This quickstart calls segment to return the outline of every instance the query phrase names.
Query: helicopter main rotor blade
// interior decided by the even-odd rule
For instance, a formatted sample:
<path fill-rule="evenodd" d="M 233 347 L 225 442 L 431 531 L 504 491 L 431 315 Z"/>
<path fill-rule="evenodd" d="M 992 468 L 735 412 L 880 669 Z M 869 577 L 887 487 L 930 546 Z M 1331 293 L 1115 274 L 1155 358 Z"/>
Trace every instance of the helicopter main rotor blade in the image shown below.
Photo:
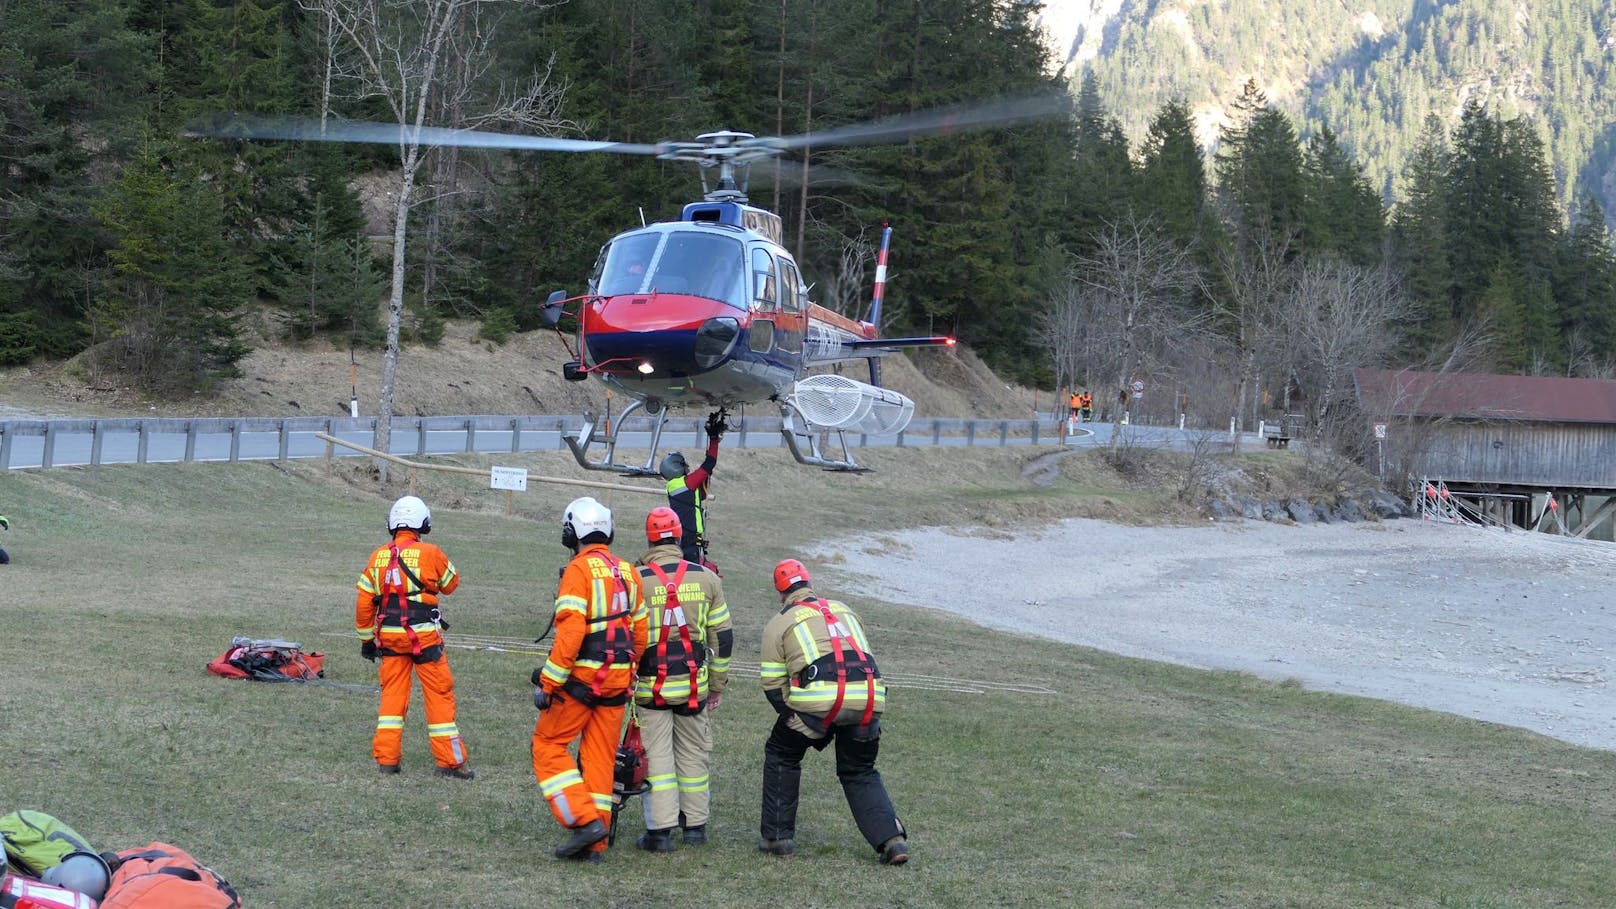
<path fill-rule="evenodd" d="M 1046 93 L 981 102 L 898 115 L 885 120 L 830 129 L 822 132 L 779 138 L 757 139 L 758 143 L 785 150 L 826 145 L 851 146 L 900 141 L 910 138 L 1019 125 L 1070 113 L 1073 108 L 1073 98 L 1063 91 L 1051 91 Z"/>
<path fill-rule="evenodd" d="M 398 145 L 413 142 L 420 145 L 574 152 L 597 152 L 634 155 L 659 155 L 667 150 L 666 145 L 655 145 L 518 135 L 474 130 L 360 121 L 334 121 L 323 124 L 317 119 L 297 117 L 241 115 L 228 113 L 201 118 L 187 125 L 183 131 L 186 136 L 237 139 L 263 139 L 385 144 Z"/>

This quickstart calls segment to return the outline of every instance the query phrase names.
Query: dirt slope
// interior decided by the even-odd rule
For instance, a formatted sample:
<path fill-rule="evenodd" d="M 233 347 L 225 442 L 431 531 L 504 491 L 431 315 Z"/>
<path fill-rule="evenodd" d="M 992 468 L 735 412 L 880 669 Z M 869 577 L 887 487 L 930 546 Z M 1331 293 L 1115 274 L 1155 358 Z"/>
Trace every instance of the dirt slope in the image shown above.
<path fill-rule="evenodd" d="M 13 416 L 315 416 L 346 415 L 354 384 L 349 351 L 318 342 L 304 345 L 264 342 L 241 363 L 243 377 L 226 383 L 216 394 L 179 400 L 150 399 L 139 394 L 115 376 L 92 374 L 76 362 L 0 370 L 0 417 Z M 476 338 L 476 323 L 452 323 L 438 346 L 409 345 L 399 359 L 395 413 L 409 415 L 510 414 L 558 414 L 600 409 L 605 403 L 604 387 L 597 382 L 570 383 L 561 378 L 559 365 L 569 357 L 555 332 L 537 331 L 514 335 L 503 346 Z M 1025 418 L 1031 412 L 1032 392 L 1009 387 L 967 349 L 914 351 L 885 358 L 882 382 L 915 399 L 917 416 Z M 358 351 L 357 388 L 361 414 L 374 413 L 382 375 L 381 351 Z M 863 364 L 851 364 L 846 374 L 866 381 Z"/>

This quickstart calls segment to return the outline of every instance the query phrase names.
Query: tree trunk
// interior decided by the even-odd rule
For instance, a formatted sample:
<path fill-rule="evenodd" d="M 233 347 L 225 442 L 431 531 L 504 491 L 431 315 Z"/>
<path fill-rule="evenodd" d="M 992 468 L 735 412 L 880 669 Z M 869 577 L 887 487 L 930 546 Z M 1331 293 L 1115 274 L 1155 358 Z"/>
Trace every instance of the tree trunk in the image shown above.
<path fill-rule="evenodd" d="M 408 219 L 414 186 L 417 160 L 415 149 L 404 161 L 399 196 L 395 209 L 394 243 L 392 269 L 392 281 L 389 299 L 385 350 L 377 420 L 373 446 L 381 452 L 390 453 L 391 421 L 393 416 L 397 366 L 400 353 L 400 340 L 405 284 L 405 257 Z M 373 461 L 384 483 L 388 475 L 388 462 L 377 457 Z"/>

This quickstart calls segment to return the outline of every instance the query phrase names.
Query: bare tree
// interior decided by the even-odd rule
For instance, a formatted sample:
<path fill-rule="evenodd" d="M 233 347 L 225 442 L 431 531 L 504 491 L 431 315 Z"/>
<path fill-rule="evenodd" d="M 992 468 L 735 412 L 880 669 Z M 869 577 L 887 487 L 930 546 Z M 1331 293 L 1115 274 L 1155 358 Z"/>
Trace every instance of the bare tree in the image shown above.
<path fill-rule="evenodd" d="M 1239 432 L 1259 419 L 1264 369 L 1277 340 L 1279 315 L 1283 297 L 1292 277 L 1289 263 L 1295 236 L 1264 231 L 1244 242 L 1221 247 L 1216 259 L 1222 292 L 1217 302 L 1220 317 L 1229 325 L 1237 379 L 1233 416 Z"/>
<path fill-rule="evenodd" d="M 835 272 L 827 284 L 822 304 L 840 314 L 858 319 L 865 297 L 865 274 L 876 260 L 877 248 L 862 228 L 856 236 L 849 237 L 843 236 Z"/>
<path fill-rule="evenodd" d="M 503 13 L 516 6 L 542 7 L 548 4 L 531 0 L 299 0 L 303 8 L 323 15 L 332 33 L 341 38 L 330 63 L 333 80 L 353 86 L 353 97 L 383 99 L 400 125 L 400 182 L 394 205 L 394 242 L 384 361 L 375 441 L 378 450 L 389 450 L 405 285 L 406 248 L 409 214 L 415 201 L 416 177 L 429 149 L 420 139 L 418 129 L 428 125 L 476 128 L 500 122 L 540 134 L 552 133 L 567 125 L 557 114 L 565 87 L 551 82 L 548 70 L 534 73 L 522 87 L 496 87 L 478 115 L 469 114 L 473 100 L 486 97 L 483 83 L 494 58 L 491 49 Z M 384 475 L 386 462 L 377 462 Z"/>
<path fill-rule="evenodd" d="M 1187 248 L 1167 237 L 1152 220 L 1130 216 L 1111 224 L 1095 237 L 1095 252 L 1076 259 L 1070 272 L 1071 292 L 1078 308 L 1087 314 L 1088 351 L 1099 374 L 1114 376 L 1112 449 L 1119 444 L 1121 415 L 1128 398 L 1131 378 L 1152 374 L 1158 379 L 1169 362 L 1169 349 L 1205 328 L 1208 318 L 1187 306 L 1191 293 L 1202 287 L 1202 277 Z"/>
<path fill-rule="evenodd" d="M 1350 397 L 1354 370 L 1368 367 L 1377 368 L 1389 363 L 1398 340 L 1397 325 L 1408 314 L 1411 303 L 1385 268 L 1366 268 L 1336 261 L 1315 259 L 1298 266 L 1279 313 L 1285 338 L 1282 348 L 1290 353 L 1289 373 L 1299 378 L 1310 391 L 1309 400 L 1313 425 L 1322 428 L 1333 416 L 1335 404 Z"/>

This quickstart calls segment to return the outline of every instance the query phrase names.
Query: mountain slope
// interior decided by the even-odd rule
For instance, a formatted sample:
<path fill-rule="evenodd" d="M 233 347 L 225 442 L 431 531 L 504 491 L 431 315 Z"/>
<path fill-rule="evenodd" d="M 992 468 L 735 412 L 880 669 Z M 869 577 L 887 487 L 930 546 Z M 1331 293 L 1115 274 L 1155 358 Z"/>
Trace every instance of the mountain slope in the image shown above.
<path fill-rule="evenodd" d="M 1211 146 L 1225 110 L 1248 78 L 1255 78 L 1272 102 L 1295 118 L 1304 136 L 1327 123 L 1359 158 L 1371 180 L 1390 199 L 1397 197 L 1399 173 L 1428 115 L 1453 124 L 1467 98 L 1478 97 L 1507 117 L 1525 113 L 1544 135 L 1564 201 L 1586 188 L 1598 192 L 1608 215 L 1616 211 L 1616 12 L 1610 4 L 1571 0 L 1362 0 L 1349 4 L 1327 0 L 1047 0 L 1043 21 L 1052 31 L 1049 44 L 1063 49 L 1073 78 L 1092 68 L 1106 103 L 1136 143 L 1150 117 L 1164 102 L 1180 96 L 1194 109 L 1204 142 Z"/>

